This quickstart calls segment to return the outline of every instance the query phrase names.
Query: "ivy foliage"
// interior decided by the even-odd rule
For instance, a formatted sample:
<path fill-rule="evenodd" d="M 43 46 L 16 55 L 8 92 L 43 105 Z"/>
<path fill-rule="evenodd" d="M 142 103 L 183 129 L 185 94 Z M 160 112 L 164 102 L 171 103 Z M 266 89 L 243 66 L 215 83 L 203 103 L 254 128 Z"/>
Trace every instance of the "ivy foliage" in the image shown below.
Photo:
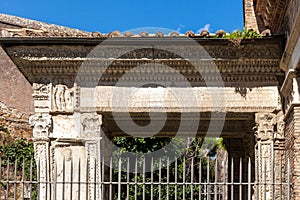
<path fill-rule="evenodd" d="M 0 126 L 1 134 L 0 133 L 1 138 L 0 153 L 1 161 L 1 165 L 4 166 L 12 165 L 16 164 L 17 168 L 18 174 L 21 175 L 24 167 L 24 173 L 25 179 L 29 179 L 30 177 L 31 172 L 33 176 L 32 178 L 36 178 L 36 167 L 34 159 L 34 149 L 33 142 L 27 140 L 22 138 L 13 138 L 10 134 L 8 130 L 2 126 Z"/>

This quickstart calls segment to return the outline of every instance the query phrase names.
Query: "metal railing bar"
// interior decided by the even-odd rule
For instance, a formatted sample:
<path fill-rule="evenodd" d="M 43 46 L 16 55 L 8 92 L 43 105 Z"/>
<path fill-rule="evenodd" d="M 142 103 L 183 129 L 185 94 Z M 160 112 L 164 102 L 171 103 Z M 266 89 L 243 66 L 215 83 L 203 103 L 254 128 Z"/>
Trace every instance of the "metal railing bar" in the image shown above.
<path fill-rule="evenodd" d="M 146 159 L 144 156 L 143 163 L 143 188 L 142 195 L 144 200 L 145 198 L 145 189 L 146 191 L 145 185 L 145 181 L 146 183 L 145 179 L 146 177 L 145 173 L 145 169 L 146 165 L 145 167 Z"/>
<path fill-rule="evenodd" d="M 112 182 L 113 178 L 113 166 L 112 168 L 113 164 L 112 166 L 113 161 L 112 160 L 112 156 L 110 159 L 110 182 Z M 108 185 L 110 186 L 109 189 L 109 199 L 112 200 L 113 197 L 112 196 L 113 191 L 112 190 L 112 184 Z"/>
<path fill-rule="evenodd" d="M 242 158 L 240 158 L 239 161 L 239 184 L 240 182 L 239 189 L 239 199 L 242 200 L 242 183 L 241 185 L 242 181 Z"/>
<path fill-rule="evenodd" d="M 232 156 L 231 158 L 231 200 L 235 199 L 234 198 L 234 193 L 233 188 L 234 190 L 234 183 L 233 185 L 234 179 L 234 160 Z"/>
<path fill-rule="evenodd" d="M 128 157 L 127 160 L 127 199 L 129 199 L 129 192 L 130 192 L 129 187 L 130 183 L 129 185 L 130 172 L 129 174 L 130 166 L 130 161 Z"/>
<path fill-rule="evenodd" d="M 267 195 L 266 190 L 266 160 L 264 160 L 263 163 L 263 177 L 264 175 L 263 182 L 263 186 L 264 190 L 263 188 L 264 193 L 263 196 L 264 194 L 263 199 L 266 200 L 267 196 L 265 195 Z"/>
<path fill-rule="evenodd" d="M 25 184 L 24 186 L 25 172 L 25 161 L 23 157 L 22 164 L 22 180 L 21 178 L 22 182 L 22 200 L 24 200 L 24 194 L 25 190 L 24 192 Z M 0 162 L 1 164 L 1 160 L 0 158 Z M 1 180 L 1 176 L 0 174 L 0 178 Z M 1 165 L 0 167 L 1 169 Z M 1 171 L 0 173 L 1 175 Z"/>
<path fill-rule="evenodd" d="M 16 198 L 17 192 L 17 187 L 16 183 L 17 177 L 17 158 L 14 163 L 14 179 L 15 183 L 13 184 L 14 186 L 14 200 L 16 200 L 17 196 Z"/>
<path fill-rule="evenodd" d="M 122 168 L 121 170 L 122 165 L 122 161 L 120 157 L 119 159 L 118 166 L 118 180 L 119 184 L 118 185 L 118 200 L 121 200 L 121 172 Z"/>
<path fill-rule="evenodd" d="M 137 170 L 138 166 L 138 162 L 137 164 L 138 160 L 137 162 L 137 156 L 135 159 L 135 195 L 134 193 L 135 200 L 137 200 L 137 172 L 138 168 Z"/>
<path fill-rule="evenodd" d="M 290 160 L 288 157 L 287 170 L 287 200 L 290 200 Z"/>
<path fill-rule="evenodd" d="M 80 194 L 81 188 L 80 190 L 81 186 L 81 182 L 80 184 L 81 180 L 81 159 L 79 156 L 78 163 L 78 183 L 73 183 L 78 185 L 78 191 L 77 196 L 78 200 L 80 200 L 80 196 L 81 198 Z"/>
<path fill-rule="evenodd" d="M 153 167 L 154 161 L 152 156 L 151 161 L 151 187 L 150 191 L 151 189 L 150 199 L 153 200 L 153 188 L 154 176 L 153 178 L 154 165 Z"/>
<path fill-rule="evenodd" d="M 159 179 L 158 192 L 159 194 L 158 199 L 161 200 L 161 174 L 162 176 L 161 172 L 161 168 L 162 164 L 161 166 L 162 162 L 161 158 L 160 156 L 159 163 Z"/>
<path fill-rule="evenodd" d="M 186 179 L 186 161 L 184 158 L 183 163 L 183 175 L 182 173 L 183 177 L 183 183 L 185 183 Z M 183 184 L 183 198 L 181 199 L 185 200 L 185 195 L 186 187 L 185 186 L 187 185 Z"/>
<path fill-rule="evenodd" d="M 7 167 L 7 180 L 6 193 L 6 199 L 10 198 L 9 197 L 9 165 L 10 167 L 9 163 L 9 159 L 8 158 Z"/>
<path fill-rule="evenodd" d="M 249 156 L 248 161 L 248 200 L 251 200 L 251 159 Z"/>
<path fill-rule="evenodd" d="M 190 180 L 192 184 L 194 181 L 194 157 L 192 157 L 191 162 L 191 175 L 190 179 L 192 180 Z M 193 190 L 194 192 L 193 184 L 190 185 L 191 190 L 191 194 L 190 199 L 193 200 L 194 194 Z"/>
<path fill-rule="evenodd" d="M 70 186 L 70 199 L 74 199 L 72 198 L 73 196 L 73 183 L 74 185 L 73 180 L 73 157 L 71 157 L 70 170 L 70 183 L 71 181 Z"/>

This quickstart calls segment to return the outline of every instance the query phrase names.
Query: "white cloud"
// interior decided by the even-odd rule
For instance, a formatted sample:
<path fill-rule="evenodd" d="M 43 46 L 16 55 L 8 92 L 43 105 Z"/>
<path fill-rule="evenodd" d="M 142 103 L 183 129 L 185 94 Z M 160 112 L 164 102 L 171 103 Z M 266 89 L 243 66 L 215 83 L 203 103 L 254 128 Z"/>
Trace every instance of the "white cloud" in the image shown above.
<path fill-rule="evenodd" d="M 205 26 L 199 29 L 198 29 L 197 33 L 199 33 L 204 30 L 208 30 L 206 31 L 210 32 L 210 27 L 211 25 L 210 24 L 206 24 Z"/>
<path fill-rule="evenodd" d="M 184 29 L 185 27 L 185 26 L 181 24 L 180 24 L 178 28 L 175 30 L 179 33 L 180 33 L 183 27 Z"/>

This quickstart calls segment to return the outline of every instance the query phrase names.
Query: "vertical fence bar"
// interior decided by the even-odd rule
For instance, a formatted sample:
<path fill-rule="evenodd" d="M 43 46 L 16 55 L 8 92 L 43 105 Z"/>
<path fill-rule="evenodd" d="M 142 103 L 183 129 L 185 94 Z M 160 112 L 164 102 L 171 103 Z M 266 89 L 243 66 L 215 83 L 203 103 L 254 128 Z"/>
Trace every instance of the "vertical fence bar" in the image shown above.
<path fill-rule="evenodd" d="M 10 163 L 8 158 L 7 165 L 7 180 L 6 193 L 6 199 L 10 198 L 9 197 L 9 163 Z"/>
<path fill-rule="evenodd" d="M 25 187 L 24 189 L 25 185 L 24 183 L 25 179 L 25 161 L 23 157 L 22 166 L 22 181 L 21 179 L 22 183 L 22 200 L 24 200 L 24 195 L 25 189 L 24 191 Z M 1 179 L 1 164 L 0 165 L 0 181 Z M 1 159 L 0 162 L 1 163 Z"/>
<path fill-rule="evenodd" d="M 16 197 L 17 193 L 17 160 L 16 158 L 14 165 L 14 200 L 16 200 L 17 196 Z"/>
<path fill-rule="evenodd" d="M 93 182 L 94 189 L 94 199 L 100 198 L 98 197 L 97 196 L 97 180 L 98 182 L 97 177 L 97 158 L 94 158 L 94 163 L 93 161 L 94 165 L 94 174 L 93 172 L 94 175 L 94 179 L 93 177 L 94 183 Z"/>
<path fill-rule="evenodd" d="M 113 192 L 112 188 L 113 180 L 113 170 L 112 163 L 113 161 L 111 156 L 110 158 L 110 176 L 109 185 L 110 183 L 109 188 L 109 199 L 112 200 L 113 198 L 112 194 Z"/>
<path fill-rule="evenodd" d="M 280 189 L 279 187 L 280 192 L 279 190 L 280 194 L 278 195 L 280 196 L 280 200 L 282 200 L 282 158 L 280 161 L 280 173 L 279 171 L 280 175 L 280 176 L 279 180 L 280 178 L 279 183 L 280 181 L 279 185 Z"/>
<path fill-rule="evenodd" d="M 65 157 L 63 157 L 63 164 L 62 169 L 63 167 L 62 173 L 63 171 L 62 178 L 62 199 L 65 199 L 65 171 L 66 173 L 65 168 Z"/>
<path fill-rule="evenodd" d="M 170 184 L 169 179 L 169 169 L 170 161 L 168 156 L 167 161 L 167 192 L 166 190 L 167 194 L 167 200 L 169 200 L 169 182 Z"/>
<path fill-rule="evenodd" d="M 102 192 L 101 196 L 102 194 L 102 199 L 106 198 L 105 197 L 106 190 L 104 189 L 106 188 L 105 185 L 105 180 L 104 176 L 105 168 L 105 158 L 103 155 L 102 159 L 102 163 L 101 176 L 102 191 L 101 194 Z"/>
<path fill-rule="evenodd" d="M 231 158 L 231 200 L 235 199 L 234 198 L 234 160 L 232 156 Z"/>
<path fill-rule="evenodd" d="M 248 200 L 251 200 L 251 160 L 249 156 L 248 163 Z"/>
<path fill-rule="evenodd" d="M 263 181 L 263 186 L 264 198 L 262 199 L 266 200 L 266 162 L 264 159 L 263 164 L 263 176 L 264 174 Z"/>
<path fill-rule="evenodd" d="M 138 163 L 137 158 L 136 156 L 135 163 L 135 195 L 134 193 L 135 200 L 137 200 L 137 177 Z"/>
<path fill-rule="evenodd" d="M 191 164 L 191 170 L 190 168 L 191 172 L 191 187 L 190 185 L 191 191 L 191 200 L 193 200 L 194 196 L 194 186 L 193 188 L 194 184 L 193 186 L 194 182 L 193 184 L 194 180 L 194 157 L 192 157 Z"/>
<path fill-rule="evenodd" d="M 183 198 L 181 199 L 185 200 L 185 195 L 186 187 L 185 183 L 186 185 L 186 160 L 187 159 L 183 158 L 183 183 L 182 181 L 183 185 Z"/>
<path fill-rule="evenodd" d="M 154 169 L 153 166 L 154 162 L 153 164 L 154 160 L 153 162 L 153 156 L 151 159 L 151 190 L 150 199 L 153 200 L 153 179 L 154 181 L 153 177 L 153 173 Z"/>
<path fill-rule="evenodd" d="M 290 158 L 288 158 L 287 169 L 287 200 L 290 200 Z"/>
<path fill-rule="evenodd" d="M 72 198 L 73 196 L 72 197 L 73 193 L 73 157 L 71 157 L 70 170 L 70 199 L 74 199 Z"/>
<path fill-rule="evenodd" d="M 2 181 L 2 158 L 0 155 L 0 181 Z M 2 184 L 0 184 L 0 191 L 2 191 Z"/>
<path fill-rule="evenodd" d="M 38 160 L 38 168 L 37 166 L 38 170 L 38 176 L 37 180 L 38 188 L 38 199 L 40 200 L 41 198 L 40 197 L 41 193 L 40 178 L 40 170 L 41 172 L 40 167 L 40 157 Z"/>
<path fill-rule="evenodd" d="M 86 194 L 86 199 L 90 198 L 89 197 L 89 186 L 90 188 L 89 183 L 89 159 L 87 156 L 86 161 L 86 170 L 85 174 L 86 172 L 85 177 L 86 175 L 85 182 L 86 187 L 85 194 L 86 192 L 85 196 Z"/>
<path fill-rule="evenodd" d="M 161 200 L 161 170 L 162 164 L 161 166 L 162 162 L 161 158 L 160 156 L 159 163 L 159 200 Z"/>
<path fill-rule="evenodd" d="M 145 188 L 146 190 L 145 186 L 145 181 L 146 183 L 145 178 L 146 174 L 145 176 L 145 169 L 146 159 L 144 156 L 143 163 L 143 191 L 142 192 L 143 196 L 143 200 L 145 199 Z"/>
<path fill-rule="evenodd" d="M 200 158 L 199 165 L 199 173 L 198 171 L 199 175 L 199 184 L 200 182 L 199 187 L 199 196 L 198 194 L 199 200 L 203 199 L 202 198 L 202 158 Z"/>
<path fill-rule="evenodd" d="M 57 161 L 55 161 L 54 170 L 54 192 L 53 196 L 54 200 L 56 200 L 57 192 L 57 173 L 58 175 L 57 170 Z"/>
<path fill-rule="evenodd" d="M 207 199 L 210 200 L 211 199 L 210 196 L 210 159 L 211 158 L 207 157 Z"/>
<path fill-rule="evenodd" d="M 217 171 L 218 167 L 218 162 L 216 158 L 215 161 L 215 167 L 214 165 L 215 171 L 214 169 L 215 173 L 215 178 L 214 183 L 215 181 L 214 186 L 214 199 L 217 200 L 217 188 L 218 190 L 217 183 L 217 177 L 218 175 Z"/>
<path fill-rule="evenodd" d="M 226 176 L 225 175 L 227 174 L 225 170 L 225 166 L 223 166 L 223 193 L 222 191 L 223 198 L 221 199 L 226 200 L 227 199 L 228 193 L 227 192 L 228 190 L 226 186 L 227 186 L 228 181 L 226 181 Z M 228 180 L 229 180 L 228 176 L 227 179 Z"/>
<path fill-rule="evenodd" d="M 81 159 L 79 156 L 78 165 L 78 194 L 77 192 L 78 198 L 77 196 L 78 200 L 80 200 L 80 196 L 81 186 Z"/>
<path fill-rule="evenodd" d="M 239 163 L 239 169 L 240 167 L 239 172 L 239 199 L 242 200 L 242 158 L 240 158 Z"/>
<path fill-rule="evenodd" d="M 121 157 L 119 158 L 118 167 L 118 200 L 121 200 L 121 172 L 122 168 L 121 170 L 122 162 Z"/>
<path fill-rule="evenodd" d="M 175 158 L 175 200 L 177 200 L 178 186 L 178 161 L 176 157 Z"/>
<path fill-rule="evenodd" d="M 33 166 L 33 162 L 31 158 L 30 163 L 30 179 L 29 188 L 30 200 L 32 199 L 32 184 L 33 176 L 32 178 L 33 174 L 33 168 L 32 170 Z"/>
<path fill-rule="evenodd" d="M 127 199 L 129 199 L 129 195 L 130 189 L 129 191 L 130 177 L 130 172 L 129 174 L 130 166 L 130 161 L 128 156 L 127 161 Z"/>

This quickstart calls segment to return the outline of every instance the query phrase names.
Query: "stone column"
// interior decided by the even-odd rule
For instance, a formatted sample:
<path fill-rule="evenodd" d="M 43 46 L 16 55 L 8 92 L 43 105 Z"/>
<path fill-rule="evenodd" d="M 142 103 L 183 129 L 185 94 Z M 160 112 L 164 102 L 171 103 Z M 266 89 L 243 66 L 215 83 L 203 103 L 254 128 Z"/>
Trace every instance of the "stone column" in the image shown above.
<path fill-rule="evenodd" d="M 254 195 L 256 199 L 272 199 L 279 196 L 279 189 L 277 186 L 273 186 L 274 181 L 279 182 L 282 175 L 280 169 L 280 164 L 283 158 L 284 154 L 283 121 L 282 115 L 281 111 L 278 115 L 271 113 L 257 113 L 255 117 L 256 123 L 256 133 L 255 135 L 257 140 L 255 157 L 256 161 L 255 166 L 255 175 L 256 181 L 259 185 L 254 187 Z M 266 182 L 266 185 L 262 184 Z"/>
<path fill-rule="evenodd" d="M 101 135 L 101 128 L 102 120 L 101 116 L 96 113 L 82 113 L 81 116 L 82 132 L 86 149 L 87 159 L 87 166 L 88 188 L 88 199 L 100 199 L 101 195 L 101 186 L 99 183 L 101 180 L 101 154 L 100 150 L 101 148 L 100 143 L 102 138 Z"/>
<path fill-rule="evenodd" d="M 35 157 L 37 168 L 38 181 L 42 183 L 39 186 L 39 199 L 45 199 L 49 196 L 50 192 L 50 185 L 46 183 L 50 181 L 50 175 L 49 170 L 50 172 L 49 153 L 49 135 L 51 131 L 52 127 L 52 118 L 50 114 L 49 115 L 50 108 L 51 90 L 51 86 L 46 84 L 37 84 L 33 84 L 34 94 L 33 94 L 35 110 L 35 114 L 29 118 L 29 122 L 33 129 L 33 139 L 34 143 Z"/>

